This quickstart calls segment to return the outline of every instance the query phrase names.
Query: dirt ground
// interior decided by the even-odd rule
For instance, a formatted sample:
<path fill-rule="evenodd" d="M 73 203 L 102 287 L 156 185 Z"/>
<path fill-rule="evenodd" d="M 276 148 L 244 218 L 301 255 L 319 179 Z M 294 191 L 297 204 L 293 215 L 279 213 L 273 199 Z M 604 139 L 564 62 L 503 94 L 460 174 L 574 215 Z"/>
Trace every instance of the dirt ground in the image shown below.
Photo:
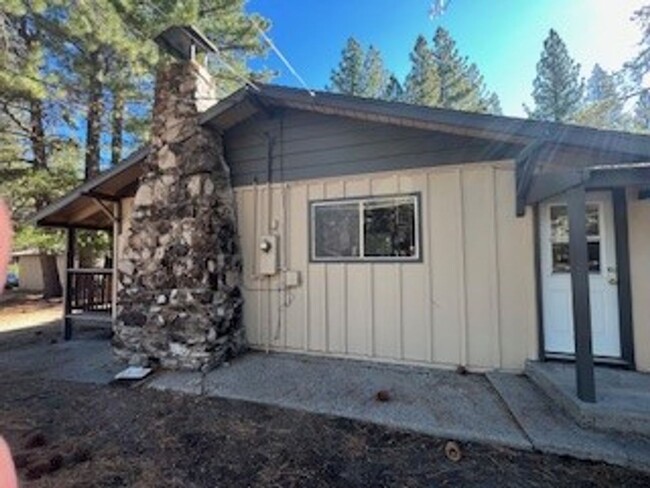
<path fill-rule="evenodd" d="M 23 487 L 222 487 L 255 486 L 283 487 L 418 486 L 543 487 L 578 486 L 601 487 L 650 487 L 650 476 L 603 464 L 582 462 L 565 458 L 471 444 L 461 444 L 463 458 L 457 463 L 449 461 L 443 453 L 445 440 L 342 419 L 234 401 L 181 395 L 145 389 L 140 384 L 129 387 L 121 385 L 99 386 L 51 380 L 6 372 L 0 376 L 0 432 L 12 446 Z M 36 336 L 33 329 L 0 334 L 1 347 L 21 347 L 25 342 L 44 341 L 60 329 L 52 325 Z"/>
<path fill-rule="evenodd" d="M 0 351 L 43 341 L 56 341 L 60 338 L 61 332 L 60 326 L 63 310 L 61 299 L 49 300 L 43 300 L 41 295 L 17 291 L 4 291 L 0 298 Z"/>

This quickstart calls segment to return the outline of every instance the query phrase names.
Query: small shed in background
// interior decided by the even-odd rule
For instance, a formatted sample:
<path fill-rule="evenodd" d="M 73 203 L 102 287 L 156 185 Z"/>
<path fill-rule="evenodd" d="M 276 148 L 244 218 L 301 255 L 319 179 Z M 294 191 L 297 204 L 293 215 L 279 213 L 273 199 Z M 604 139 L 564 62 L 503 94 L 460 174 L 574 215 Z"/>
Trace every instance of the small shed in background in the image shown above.
<path fill-rule="evenodd" d="M 12 254 L 12 262 L 17 264 L 19 283 L 18 289 L 28 291 L 43 291 L 43 278 L 40 258 L 42 253 L 36 249 L 26 249 L 28 250 L 14 251 Z M 65 255 L 57 255 L 57 263 L 59 278 L 63 285 L 63 279 L 65 275 Z"/>

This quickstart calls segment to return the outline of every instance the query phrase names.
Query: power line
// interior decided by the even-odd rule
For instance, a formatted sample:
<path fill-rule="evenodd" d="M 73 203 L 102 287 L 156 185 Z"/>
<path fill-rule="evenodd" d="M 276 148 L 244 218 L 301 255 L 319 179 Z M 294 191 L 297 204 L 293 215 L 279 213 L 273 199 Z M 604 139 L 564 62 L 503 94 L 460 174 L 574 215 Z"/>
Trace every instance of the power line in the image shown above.
<path fill-rule="evenodd" d="M 255 21 L 256 20 L 250 19 L 253 25 L 272 50 L 273 50 L 280 59 L 293 75 L 301 84 L 306 91 L 313 97 L 317 94 L 311 89 L 310 89 L 304 80 L 294 68 L 288 60 L 282 53 L 272 40 L 259 26 Z"/>
<path fill-rule="evenodd" d="M 214 46 L 216 57 L 219 62 L 224 66 L 238 79 L 246 85 L 252 88 L 256 91 L 260 91 L 259 87 L 247 76 L 240 74 L 239 71 L 226 61 L 225 57 L 218 48 Z M 161 8 L 156 5 L 151 1 L 146 0 L 141 3 L 143 3 L 150 7 L 157 12 L 159 16 L 158 20 L 163 24 L 165 23 L 162 21 L 167 19 L 167 15 Z"/>
<path fill-rule="evenodd" d="M 251 80 L 247 77 L 241 74 L 233 67 L 223 59 L 223 56 L 219 50 L 215 46 L 216 52 L 216 59 L 223 65 L 238 79 L 248 86 L 259 92 L 260 88 Z"/>

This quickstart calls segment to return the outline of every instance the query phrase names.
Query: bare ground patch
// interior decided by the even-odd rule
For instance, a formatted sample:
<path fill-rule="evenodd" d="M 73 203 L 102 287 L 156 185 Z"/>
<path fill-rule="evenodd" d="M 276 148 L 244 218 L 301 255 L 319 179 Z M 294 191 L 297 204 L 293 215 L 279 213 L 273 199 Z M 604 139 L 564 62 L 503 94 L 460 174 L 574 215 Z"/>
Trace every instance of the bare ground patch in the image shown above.
<path fill-rule="evenodd" d="M 650 486 L 650 476 L 603 464 L 581 462 L 565 458 L 463 443 L 463 459 L 457 463 L 449 462 L 443 452 L 445 441 L 353 421 L 233 401 L 189 396 L 122 386 L 92 386 L 17 375 L 0 379 L 0 430 L 13 448 L 20 466 L 19 473 L 26 487 L 87 487 L 156 486 L 185 487 L 240 486 L 526 486 L 530 487 L 585 486 Z"/>
<path fill-rule="evenodd" d="M 444 456 L 444 440 L 349 420 L 257 405 L 245 402 L 181 395 L 136 387 L 100 386 L 45 379 L 32 375 L 4 371 L 0 378 L 0 434 L 6 437 L 13 449 L 23 487 L 208 487 L 267 486 L 271 487 L 388 486 L 411 487 L 421 486 L 542 487 L 577 486 L 602 487 L 613 486 L 640 487 L 650 486 L 650 476 L 601 463 L 588 463 L 560 457 L 473 444 L 461 444 L 463 459 L 455 464 Z M 52 322 L 0 332 L 0 352 L 38 342 L 59 340 L 61 323 L 58 318 Z M 0 321 L 24 317 L 24 324 L 33 324 L 39 312 L 59 313 L 59 304 L 40 303 L 24 297 L 7 302 L 5 297 L 0 306 Z"/>

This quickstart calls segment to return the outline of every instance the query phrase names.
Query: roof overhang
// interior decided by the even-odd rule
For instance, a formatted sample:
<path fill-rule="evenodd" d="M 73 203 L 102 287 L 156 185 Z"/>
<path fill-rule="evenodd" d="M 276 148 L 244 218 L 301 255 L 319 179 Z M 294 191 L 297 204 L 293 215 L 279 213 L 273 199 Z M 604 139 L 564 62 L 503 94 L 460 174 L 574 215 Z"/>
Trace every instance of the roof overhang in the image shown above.
<path fill-rule="evenodd" d="M 650 136 L 523 119 L 434 108 L 384 101 L 272 85 L 258 84 L 256 91 L 244 86 L 205 111 L 200 118 L 200 124 L 220 134 L 259 114 L 271 116 L 277 111 L 292 109 L 379 123 L 479 138 L 500 142 L 520 144 L 523 149 L 517 160 L 517 213 L 522 216 L 526 205 L 537 202 L 544 195 L 549 194 L 548 188 L 561 192 L 564 187 L 585 182 L 585 170 L 594 179 L 599 170 L 595 166 L 613 167 L 622 163 L 627 164 L 650 160 Z M 111 216 L 106 213 L 106 204 L 134 194 L 148 148 L 141 148 L 114 168 L 85 183 L 58 201 L 37 213 L 33 218 L 37 225 L 60 227 L 78 227 L 108 229 L 112 226 Z M 636 176 L 645 181 L 647 169 L 640 172 L 628 173 L 628 177 Z M 615 172 L 601 173 L 600 179 L 613 176 Z"/>
<path fill-rule="evenodd" d="M 118 165 L 81 185 L 60 199 L 33 215 L 31 219 L 36 225 L 54 227 L 71 227 L 102 230 L 112 229 L 113 221 L 107 210 L 113 203 L 125 197 L 132 196 L 136 190 L 139 177 L 142 173 L 142 164 L 149 151 L 147 147 L 137 150 Z"/>
<path fill-rule="evenodd" d="M 206 111 L 201 119 L 202 123 L 218 131 L 223 132 L 257 113 L 285 109 L 293 109 L 393 125 L 409 127 L 527 145 L 540 139 L 552 144 L 569 145 L 579 148 L 650 157 L 650 137 L 643 135 L 526 119 L 427 107 L 410 104 L 349 96 L 325 92 L 309 92 L 305 90 L 274 85 L 258 84 L 259 91 L 253 91 L 246 87 L 239 90 Z"/>

